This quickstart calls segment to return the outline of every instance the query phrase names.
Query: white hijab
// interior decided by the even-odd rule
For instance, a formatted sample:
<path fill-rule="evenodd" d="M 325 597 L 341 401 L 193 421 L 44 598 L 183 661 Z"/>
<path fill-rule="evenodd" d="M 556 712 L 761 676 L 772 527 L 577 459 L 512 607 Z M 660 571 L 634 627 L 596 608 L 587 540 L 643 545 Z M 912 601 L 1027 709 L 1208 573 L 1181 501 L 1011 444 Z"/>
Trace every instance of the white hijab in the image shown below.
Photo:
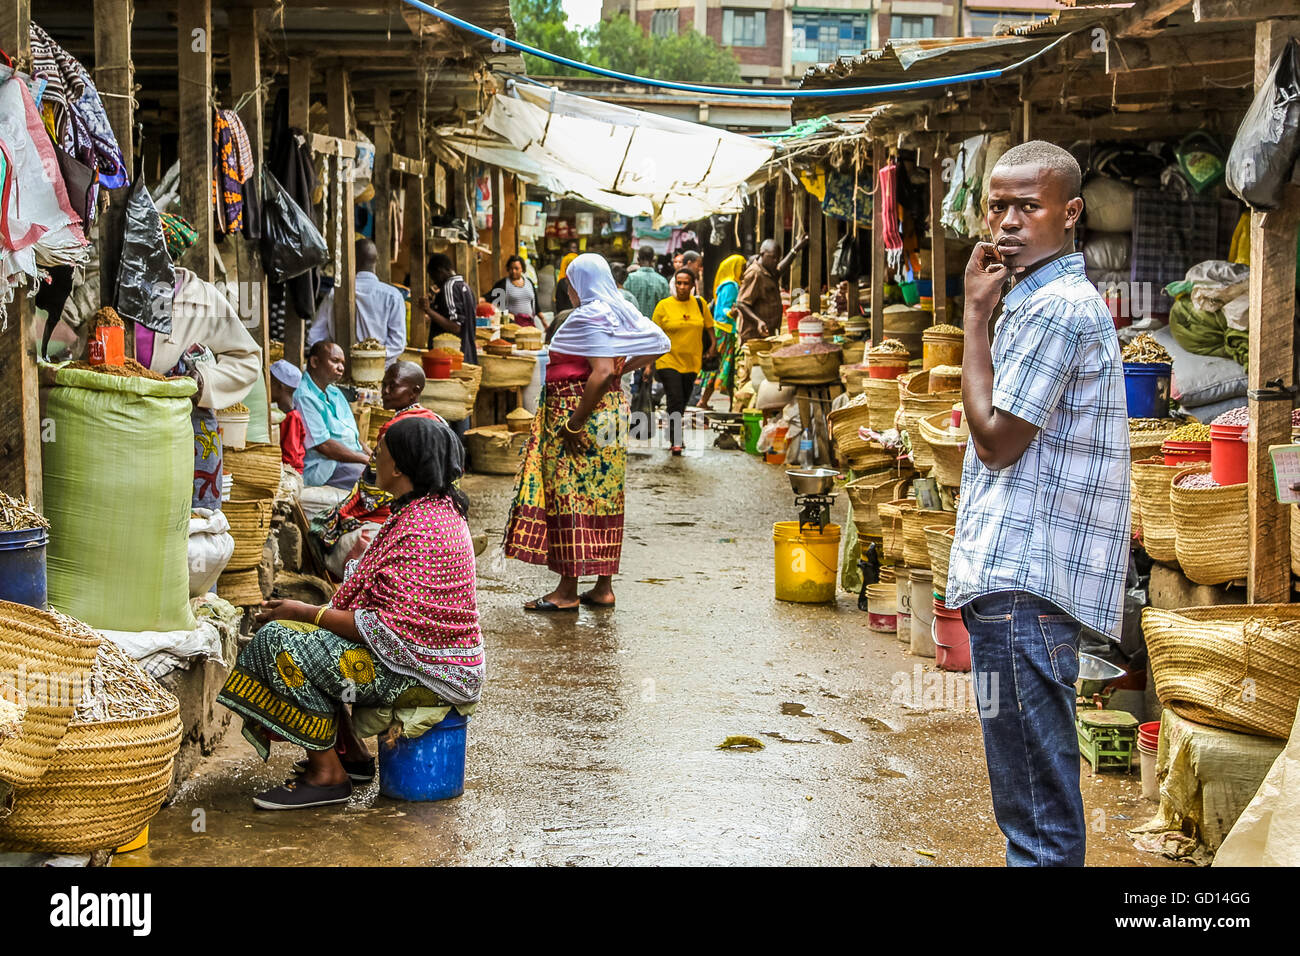
<path fill-rule="evenodd" d="M 571 312 L 552 339 L 551 348 L 559 353 L 587 358 L 613 358 L 662 355 L 672 348 L 668 337 L 620 294 L 604 257 L 593 253 L 578 255 L 568 266 L 566 277 L 579 298 L 581 304 Z"/>

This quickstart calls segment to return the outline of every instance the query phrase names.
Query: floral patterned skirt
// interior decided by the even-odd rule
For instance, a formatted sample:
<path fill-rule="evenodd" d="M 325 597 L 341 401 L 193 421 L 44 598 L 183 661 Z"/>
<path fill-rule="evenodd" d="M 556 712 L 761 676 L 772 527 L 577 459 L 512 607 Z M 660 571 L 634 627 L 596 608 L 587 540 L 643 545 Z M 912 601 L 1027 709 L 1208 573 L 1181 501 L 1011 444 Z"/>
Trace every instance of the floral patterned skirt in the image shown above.
<path fill-rule="evenodd" d="M 715 330 L 719 362 L 718 369 L 702 372 L 698 381 L 702 391 L 712 390 L 730 393 L 734 385 L 735 362 L 737 342 L 735 333 Z"/>
<path fill-rule="evenodd" d="M 618 572 L 624 529 L 624 482 L 626 473 L 628 412 L 621 390 L 605 395 L 585 424 L 589 447 L 584 455 L 570 456 L 563 448 L 564 424 L 580 403 L 585 387 L 584 379 L 547 383 L 516 480 L 515 495 L 505 534 L 505 555 L 533 564 L 544 565 L 561 576 L 610 575 Z"/>
<path fill-rule="evenodd" d="M 439 697 L 412 678 L 392 671 L 365 646 L 311 624 L 280 621 L 265 624 L 238 656 L 238 660 L 217 700 L 244 717 L 244 735 L 266 760 L 273 740 L 282 739 L 314 751 L 333 748 L 338 730 L 339 708 L 344 703 L 366 706 L 390 705 L 410 690 L 423 690 L 434 703 Z"/>

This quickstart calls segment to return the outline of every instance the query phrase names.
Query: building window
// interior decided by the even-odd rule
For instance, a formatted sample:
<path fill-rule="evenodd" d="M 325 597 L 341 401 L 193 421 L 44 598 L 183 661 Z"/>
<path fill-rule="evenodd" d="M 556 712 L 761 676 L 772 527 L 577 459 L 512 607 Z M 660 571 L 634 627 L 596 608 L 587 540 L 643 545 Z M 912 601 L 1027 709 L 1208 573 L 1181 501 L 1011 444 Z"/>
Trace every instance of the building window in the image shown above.
<path fill-rule="evenodd" d="M 761 47 L 766 45 L 766 11 L 760 11 L 723 9 L 723 14 L 721 47 Z"/>
<path fill-rule="evenodd" d="M 913 39 L 934 37 L 935 17 L 931 16 L 901 15 L 891 15 L 889 39 Z"/>
<path fill-rule="evenodd" d="M 651 17 L 651 34 L 655 36 L 674 36 L 678 34 L 679 16 L 678 8 L 654 10 Z"/>
<path fill-rule="evenodd" d="M 796 11 L 792 14 L 792 61 L 797 63 L 818 62 L 829 62 L 843 56 L 853 56 L 861 54 L 868 44 L 869 14 L 864 13 L 816 12 Z"/>
<path fill-rule="evenodd" d="M 1035 22 L 1045 19 L 1048 15 L 1016 10 L 990 11 L 982 12 L 968 11 L 968 34 L 974 36 L 991 37 L 997 35 L 999 28 L 1007 29 L 1016 24 Z"/>

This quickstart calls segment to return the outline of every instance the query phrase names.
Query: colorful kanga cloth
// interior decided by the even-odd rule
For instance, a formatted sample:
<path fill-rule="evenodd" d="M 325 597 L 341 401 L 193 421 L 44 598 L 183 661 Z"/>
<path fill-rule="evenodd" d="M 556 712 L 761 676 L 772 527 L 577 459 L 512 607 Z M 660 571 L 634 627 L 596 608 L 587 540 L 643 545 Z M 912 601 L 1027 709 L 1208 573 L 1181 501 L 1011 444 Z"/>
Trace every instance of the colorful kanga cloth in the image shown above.
<path fill-rule="evenodd" d="M 214 166 L 212 184 L 212 204 L 217 213 L 217 226 L 223 232 L 233 234 L 243 231 L 243 185 L 252 173 L 252 161 L 245 128 L 236 113 L 230 110 L 217 110 L 214 122 Z"/>
<path fill-rule="evenodd" d="M 587 383 L 582 378 L 547 383 L 523 458 L 505 536 L 506 555 L 533 564 L 545 565 L 553 572 L 564 576 L 607 575 L 618 573 L 624 526 L 624 487 L 627 453 L 628 408 L 621 391 L 607 393 L 584 425 L 589 444 L 586 454 L 572 456 L 563 447 L 564 424 L 580 403 Z"/>

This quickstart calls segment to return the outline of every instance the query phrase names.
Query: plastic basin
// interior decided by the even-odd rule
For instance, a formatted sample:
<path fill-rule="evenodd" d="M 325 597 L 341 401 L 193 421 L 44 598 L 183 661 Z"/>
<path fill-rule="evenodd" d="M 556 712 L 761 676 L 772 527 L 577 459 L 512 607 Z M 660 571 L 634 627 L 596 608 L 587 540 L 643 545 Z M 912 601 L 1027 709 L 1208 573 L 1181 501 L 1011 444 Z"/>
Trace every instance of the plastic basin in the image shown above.
<path fill-rule="evenodd" d="M 1210 425 L 1211 434 L 1210 449 L 1211 475 L 1215 481 L 1224 486 L 1245 483 L 1248 479 L 1248 461 L 1249 443 L 1245 438 L 1248 428 L 1244 426 Z"/>
<path fill-rule="evenodd" d="M 1167 418 L 1169 409 L 1171 373 L 1172 367 L 1169 363 L 1123 363 L 1128 418 Z"/>
<path fill-rule="evenodd" d="M 463 794 L 464 787 L 468 718 L 460 715 L 453 709 L 442 722 L 415 739 L 398 738 L 395 747 L 379 747 L 380 793 L 387 797 L 413 802 L 427 802 L 447 799 Z"/>

